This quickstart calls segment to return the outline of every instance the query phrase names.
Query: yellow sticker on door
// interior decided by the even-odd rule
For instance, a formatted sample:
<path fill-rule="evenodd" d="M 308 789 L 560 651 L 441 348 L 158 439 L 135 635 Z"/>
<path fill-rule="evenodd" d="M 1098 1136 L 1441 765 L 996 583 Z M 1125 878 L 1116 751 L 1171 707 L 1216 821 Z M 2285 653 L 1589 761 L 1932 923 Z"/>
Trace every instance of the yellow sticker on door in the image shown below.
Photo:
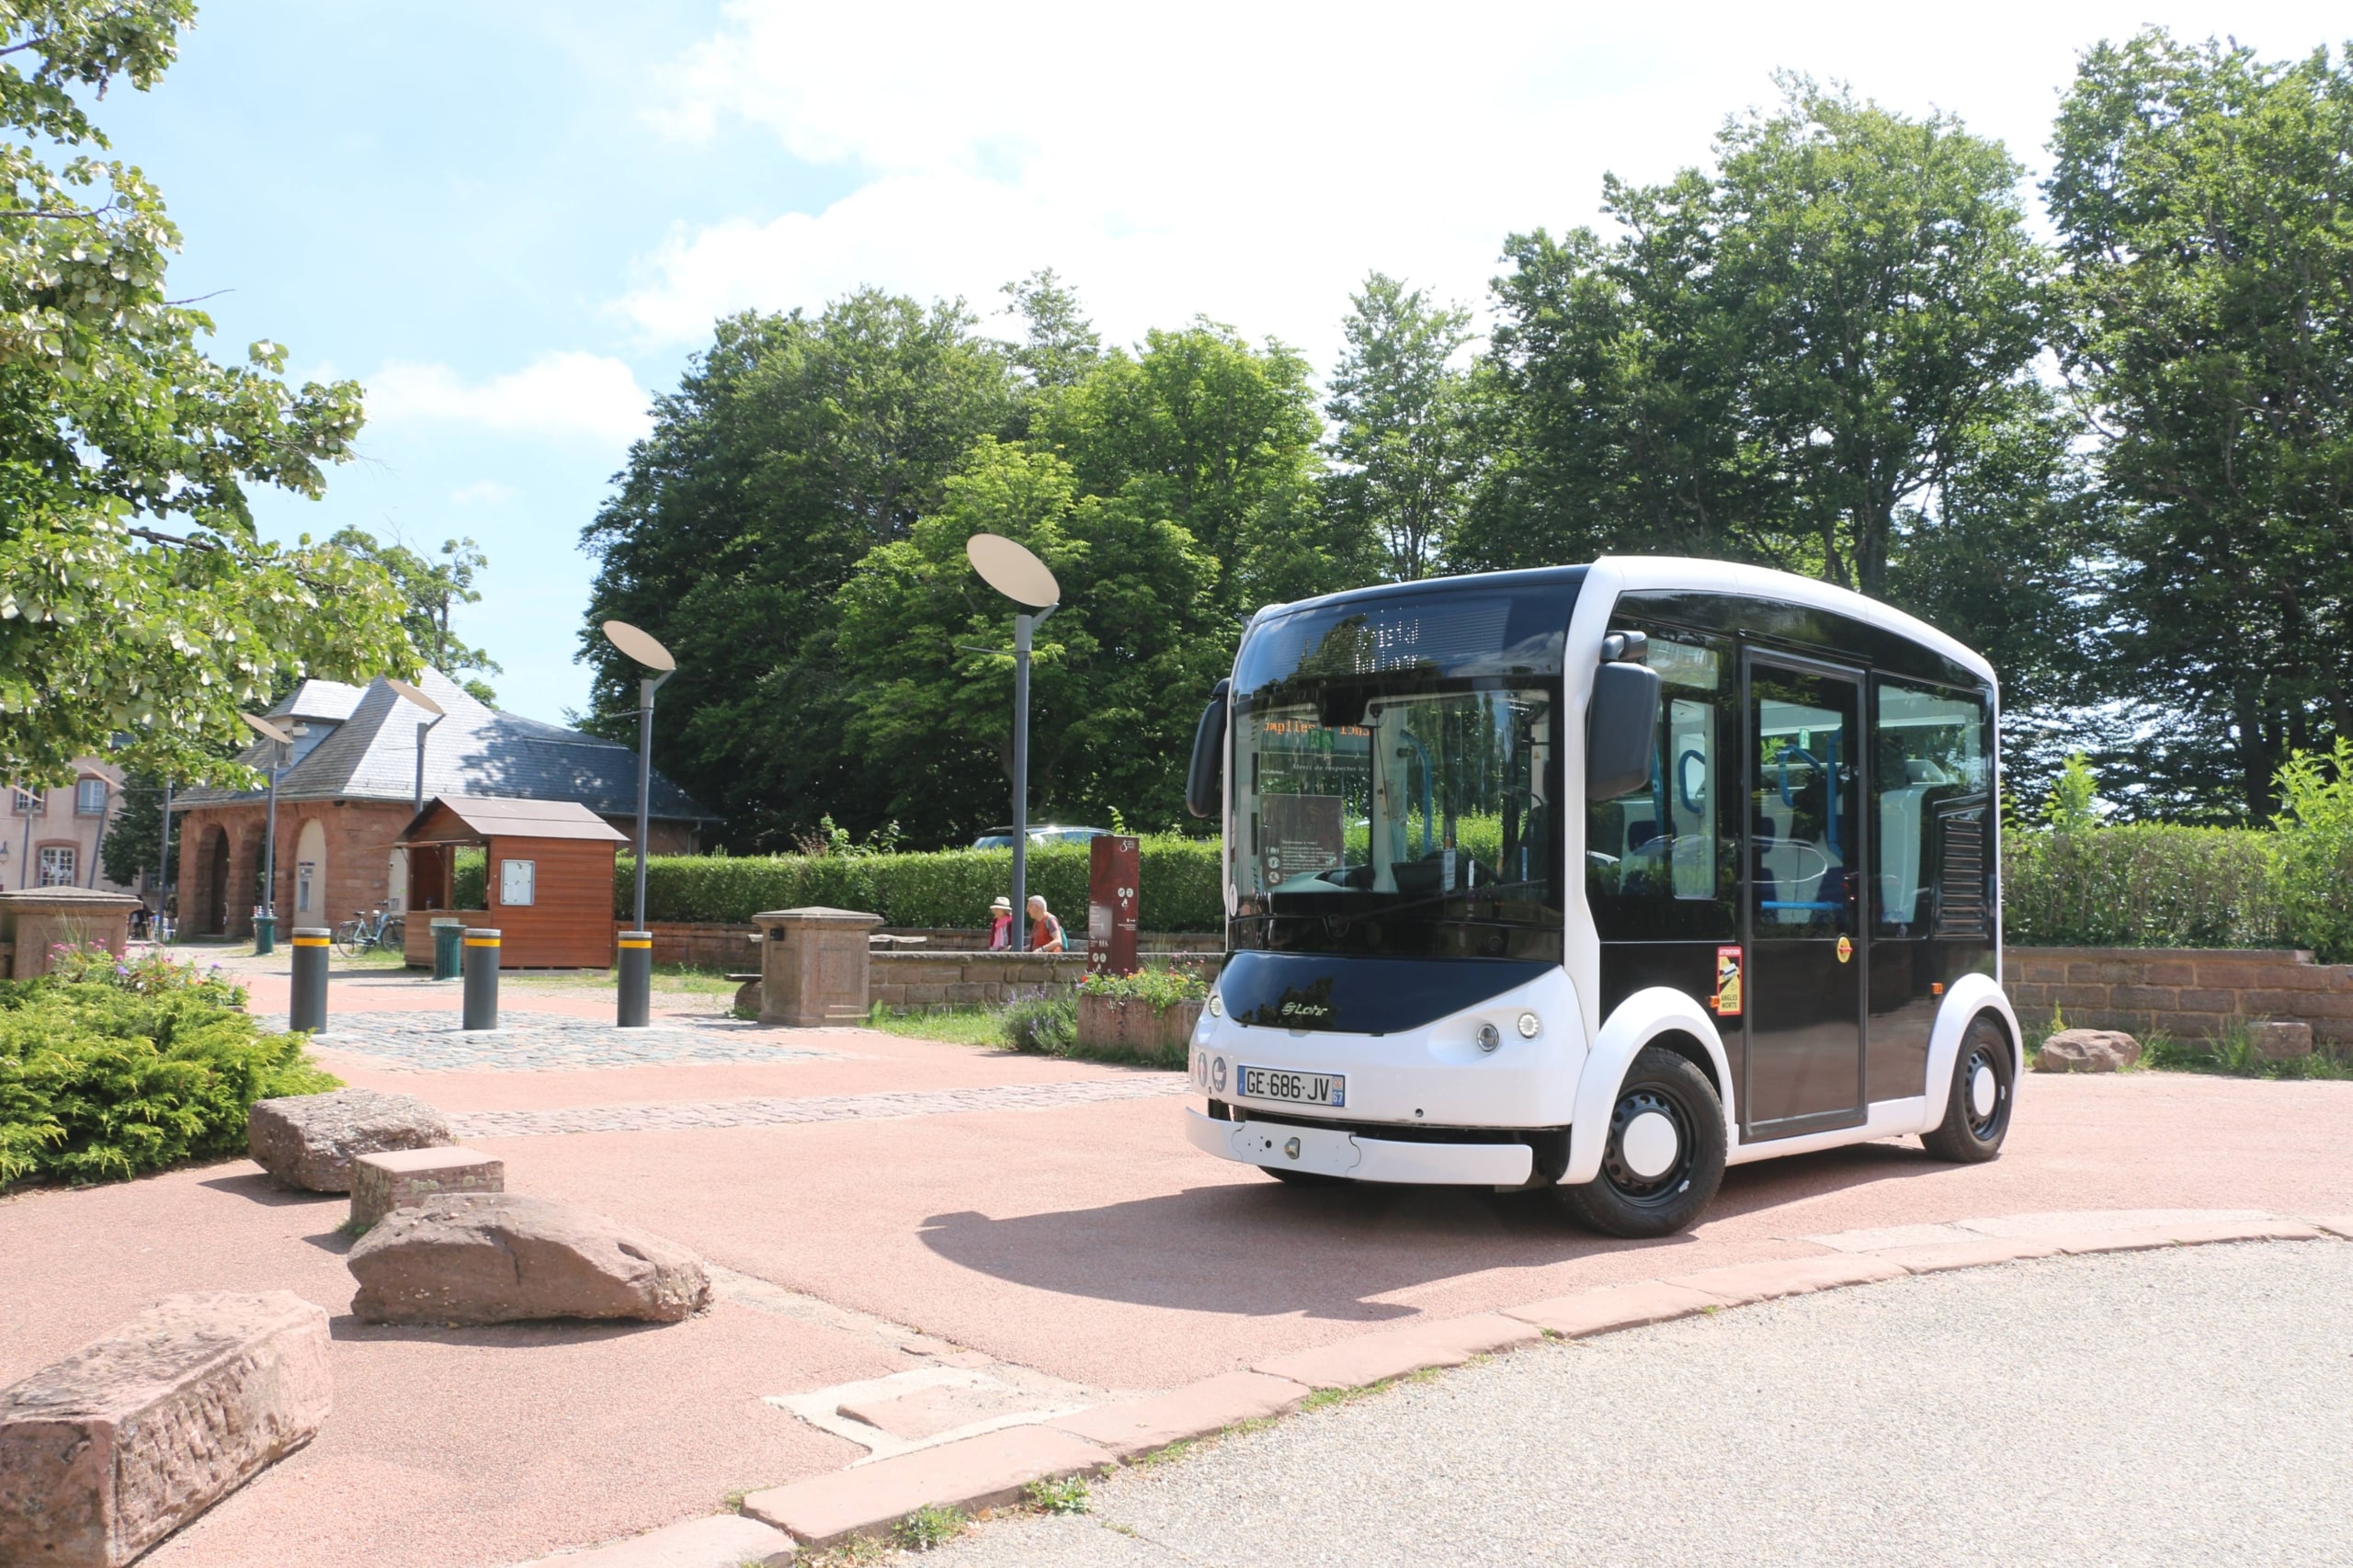
<path fill-rule="evenodd" d="M 1743 1007 L 1742 984 L 1742 949 L 1736 945 L 1718 948 L 1716 958 L 1716 990 L 1711 1005 L 1720 1017 L 1734 1017 L 1741 1014 Z"/>
<path fill-rule="evenodd" d="M 1850 961 L 1854 949 L 1853 944 L 1850 938 L 1841 935 L 1836 945 L 1836 953 L 1838 960 L 1843 964 Z"/>

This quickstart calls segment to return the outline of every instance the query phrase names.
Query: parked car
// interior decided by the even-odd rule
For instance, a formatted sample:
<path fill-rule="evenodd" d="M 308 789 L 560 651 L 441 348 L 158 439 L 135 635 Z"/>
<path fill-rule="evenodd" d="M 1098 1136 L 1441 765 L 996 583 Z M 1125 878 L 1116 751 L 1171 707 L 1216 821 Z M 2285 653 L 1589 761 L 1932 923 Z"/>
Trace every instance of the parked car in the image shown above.
<path fill-rule="evenodd" d="M 1029 840 L 1032 846 L 1063 843 L 1083 843 L 1108 834 L 1110 830 L 1098 827 L 1053 824 L 1030 824 L 1026 831 Z M 1013 842 L 1013 830 L 1009 824 L 990 828 L 974 839 L 972 847 L 978 849 L 1010 848 Z"/>

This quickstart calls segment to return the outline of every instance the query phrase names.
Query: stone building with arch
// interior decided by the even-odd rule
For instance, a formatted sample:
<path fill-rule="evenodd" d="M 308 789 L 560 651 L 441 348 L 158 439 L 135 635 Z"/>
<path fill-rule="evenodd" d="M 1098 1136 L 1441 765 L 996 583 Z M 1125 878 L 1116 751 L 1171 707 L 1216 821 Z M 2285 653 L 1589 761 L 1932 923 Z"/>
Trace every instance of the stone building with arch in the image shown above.
<path fill-rule="evenodd" d="M 420 744 L 425 756 L 424 796 L 561 801 L 582 804 L 627 835 L 634 833 L 637 753 L 632 747 L 492 708 L 440 672 L 427 669 L 415 684 L 444 711 L 438 722 L 379 679 L 365 687 L 319 680 L 305 681 L 267 714 L 295 734 L 278 782 L 275 903 L 281 933 L 297 925 L 330 926 L 359 911 L 399 907 L 407 889 L 405 857 L 393 841 L 413 817 Z M 199 788 L 175 799 L 180 934 L 186 937 L 248 937 L 261 891 L 267 794 Z M 710 814 L 657 771 L 652 781 L 650 839 L 654 854 L 694 853 Z M 238 760 L 266 771 L 271 746 L 257 743 Z"/>

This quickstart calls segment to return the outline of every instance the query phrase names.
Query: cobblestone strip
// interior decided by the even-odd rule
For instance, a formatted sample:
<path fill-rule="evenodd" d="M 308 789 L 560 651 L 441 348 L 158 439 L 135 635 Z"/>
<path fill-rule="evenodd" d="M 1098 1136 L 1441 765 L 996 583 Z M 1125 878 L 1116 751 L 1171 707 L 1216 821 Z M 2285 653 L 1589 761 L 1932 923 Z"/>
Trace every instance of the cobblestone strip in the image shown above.
<path fill-rule="evenodd" d="M 446 1012 L 377 1012 L 337 1015 L 313 1042 L 322 1049 L 365 1054 L 399 1072 L 498 1071 L 531 1072 L 682 1062 L 773 1063 L 836 1058 L 847 1053 L 775 1044 L 775 1032 L 748 1022 L 673 1017 L 648 1028 L 633 1028 L 562 1015 L 506 1010 L 497 1030 L 472 1034 L 459 1028 L 456 1014 Z"/>
<path fill-rule="evenodd" d="M 856 1096 L 802 1098 L 759 1097 L 708 1102 L 684 1102 L 452 1114 L 449 1119 L 453 1134 L 461 1139 L 597 1132 L 761 1126 L 864 1119 L 889 1119 L 983 1111 L 1040 1110 L 1183 1094 L 1191 1086 L 1183 1074 L 1156 1074 L 1048 1085 L 989 1086 L 949 1090 L 886 1092 Z"/>

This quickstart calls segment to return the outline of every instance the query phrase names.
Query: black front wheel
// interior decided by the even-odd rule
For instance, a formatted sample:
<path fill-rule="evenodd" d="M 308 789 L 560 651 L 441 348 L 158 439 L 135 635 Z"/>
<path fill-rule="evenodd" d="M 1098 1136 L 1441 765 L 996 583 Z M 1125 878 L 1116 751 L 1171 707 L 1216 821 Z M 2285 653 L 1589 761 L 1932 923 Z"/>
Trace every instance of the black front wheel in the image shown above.
<path fill-rule="evenodd" d="M 1567 1210 L 1586 1226 L 1610 1235 L 1632 1238 L 1656 1237 L 1688 1230 L 1716 1194 L 1723 1174 L 1727 1148 L 1721 1101 L 1708 1074 L 1684 1057 L 1664 1048 L 1649 1046 L 1638 1054 L 1620 1088 L 1599 1175 L 1590 1182 L 1561 1188 Z"/>
<path fill-rule="evenodd" d="M 2006 1137 L 2014 1099 L 2015 1064 L 2006 1030 L 1992 1015 L 1980 1014 L 1972 1023 L 1960 1044 L 1943 1121 L 1922 1135 L 1923 1144 L 1933 1156 L 1958 1163 L 1979 1163 L 1995 1158 Z"/>

